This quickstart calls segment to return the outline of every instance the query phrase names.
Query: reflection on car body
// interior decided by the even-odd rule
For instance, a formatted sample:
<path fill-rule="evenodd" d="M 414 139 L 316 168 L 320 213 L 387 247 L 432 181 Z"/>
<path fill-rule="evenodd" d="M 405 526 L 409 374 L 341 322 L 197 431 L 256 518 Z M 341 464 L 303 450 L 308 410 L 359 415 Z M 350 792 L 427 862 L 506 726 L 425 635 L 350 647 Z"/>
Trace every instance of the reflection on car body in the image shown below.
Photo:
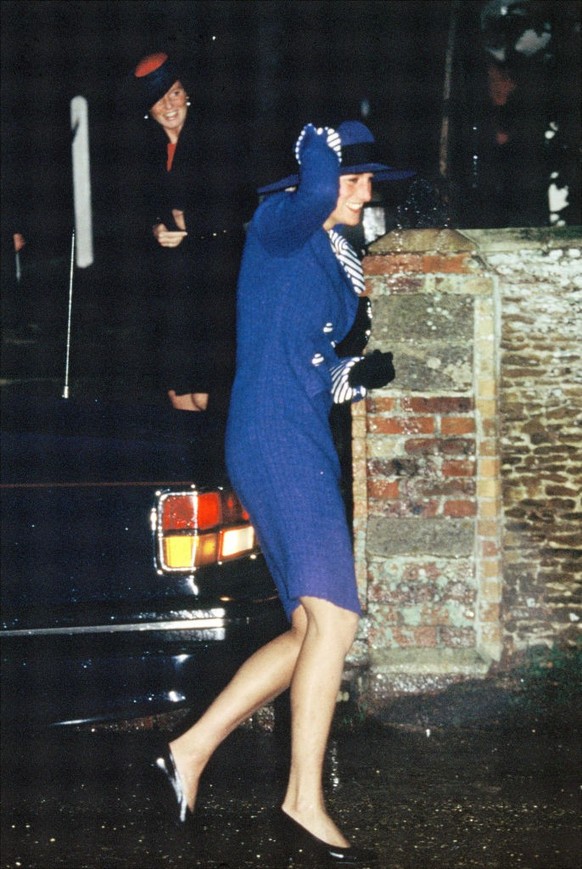
<path fill-rule="evenodd" d="M 250 653 L 285 628 L 281 608 L 246 512 L 227 483 L 222 454 L 223 421 L 217 417 L 146 406 L 130 407 L 102 402 L 18 397 L 5 390 L 2 400 L 2 710 L 4 721 L 65 723 L 147 715 L 208 701 Z"/>

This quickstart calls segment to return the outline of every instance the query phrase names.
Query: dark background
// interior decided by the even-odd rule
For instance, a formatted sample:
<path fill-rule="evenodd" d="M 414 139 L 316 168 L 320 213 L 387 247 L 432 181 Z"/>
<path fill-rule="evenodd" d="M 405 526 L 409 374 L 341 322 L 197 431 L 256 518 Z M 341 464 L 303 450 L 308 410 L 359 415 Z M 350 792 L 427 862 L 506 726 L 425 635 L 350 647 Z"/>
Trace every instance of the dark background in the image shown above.
<path fill-rule="evenodd" d="M 17 203 L 27 221 L 53 236 L 69 228 L 71 220 L 69 103 L 76 94 L 87 97 L 89 108 L 95 234 L 107 234 L 114 228 L 120 144 L 134 133 L 133 126 L 144 120 L 122 101 L 125 79 L 143 54 L 162 49 L 175 58 L 184 77 L 192 83 L 193 108 L 204 113 L 205 122 L 239 139 L 246 158 L 243 165 L 224 168 L 250 186 L 268 182 L 291 167 L 291 147 L 299 130 L 307 120 L 332 123 L 348 118 L 361 118 L 363 101 L 370 105 L 367 121 L 384 147 L 385 158 L 394 165 L 406 165 L 431 176 L 437 174 L 443 74 L 451 4 L 448 0 L 371 2 L 239 0 L 152 2 L 148 0 L 37 2 L 3 0 L 2 7 L 2 99 L 3 185 L 18 188 Z"/>
<path fill-rule="evenodd" d="M 142 55 L 162 49 L 175 59 L 193 99 L 192 110 L 209 136 L 236 139 L 239 156 L 235 164 L 221 167 L 242 195 L 241 221 L 249 218 L 257 203 L 256 188 L 293 171 L 292 146 L 305 122 L 336 125 L 347 118 L 362 119 L 372 128 L 387 163 L 416 170 L 416 180 L 383 186 L 386 227 L 450 226 L 455 227 L 535 226 L 580 223 L 580 0 L 373 0 L 22 0 L 1 0 L 2 292 L 10 327 L 34 320 L 48 337 L 62 333 L 65 323 L 73 213 L 71 169 L 70 99 L 80 94 L 88 100 L 95 264 L 75 274 L 76 312 L 88 338 L 111 348 L 116 370 L 124 368 L 121 351 L 132 339 L 126 329 L 131 318 L 126 298 L 139 304 L 149 277 L 140 271 L 140 254 L 126 244 L 132 215 L 122 191 L 132 160 L 132 146 L 147 120 L 125 99 L 127 79 Z M 2 370 L 10 377 L 32 367 L 50 371 L 49 356 L 33 359 L 30 353 L 3 348 Z M 493 104 L 488 81 L 492 66 L 512 84 L 505 104 Z M 10 246 L 13 231 L 26 234 L 21 287 L 14 286 L 14 253 Z M 549 214 L 547 189 L 551 180 L 568 191 L 568 205 L 557 214 Z M 523 46 L 524 34 L 549 35 L 542 48 L 529 52 Z M 447 62 L 450 67 L 450 100 L 444 101 Z M 444 120 L 449 132 L 443 149 Z"/>
<path fill-rule="evenodd" d="M 551 118 L 560 120 L 560 142 L 553 151 L 572 165 L 579 161 L 580 41 L 580 0 L 513 0 L 515 15 L 490 19 L 511 43 L 528 26 L 551 25 L 552 39 L 546 51 L 528 57 L 514 51 L 504 64 L 519 85 L 509 110 L 515 155 L 490 153 L 491 106 L 487 104 L 484 39 L 479 17 L 487 3 L 476 0 L 323 0 L 161 0 L 2 0 L 2 183 L 10 222 L 13 200 L 20 220 L 55 240 L 71 226 L 70 136 L 69 103 L 79 93 L 89 101 L 95 235 L 115 235 L 120 172 L 125 171 L 119 150 L 142 120 L 122 100 L 125 79 L 143 54 L 163 49 L 174 58 L 191 86 L 195 109 L 204 115 L 205 122 L 238 139 L 244 156 L 243 165 L 224 167 L 251 190 L 292 168 L 291 145 L 306 120 L 333 124 L 347 118 L 363 118 L 373 130 L 389 163 L 414 168 L 421 178 L 442 182 L 439 149 L 445 105 L 442 101 L 450 24 L 457 26 L 452 50 L 452 93 L 446 111 L 450 120 L 447 191 L 454 199 L 449 221 L 461 225 L 538 225 L 548 221 L 547 207 L 535 201 L 536 191 L 514 197 L 519 204 L 498 217 L 500 197 L 484 218 L 482 201 L 471 212 L 466 205 L 466 187 L 483 184 L 480 197 L 493 195 L 482 178 L 475 179 L 475 149 L 493 171 L 536 175 L 543 196 L 554 158 L 544 135 Z M 565 222 L 579 223 L 579 195 Z"/>

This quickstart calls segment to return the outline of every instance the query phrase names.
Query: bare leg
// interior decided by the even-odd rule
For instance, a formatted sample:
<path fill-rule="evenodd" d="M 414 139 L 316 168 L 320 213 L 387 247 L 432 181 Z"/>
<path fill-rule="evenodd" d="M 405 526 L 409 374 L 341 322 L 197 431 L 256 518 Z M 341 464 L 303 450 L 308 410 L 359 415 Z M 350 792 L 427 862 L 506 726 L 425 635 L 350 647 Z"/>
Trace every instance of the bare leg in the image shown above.
<path fill-rule="evenodd" d="M 355 637 L 358 619 L 355 613 L 342 609 L 327 601 L 310 597 L 300 599 L 307 616 L 308 624 L 291 685 L 292 743 L 290 778 L 282 809 L 311 833 L 329 844 L 344 847 L 350 845 L 327 813 L 324 802 L 322 780 L 323 762 L 346 655 Z"/>
<path fill-rule="evenodd" d="M 228 735 L 255 711 L 291 685 L 292 723 L 292 744 L 290 777 L 283 807 L 284 811 L 311 833 L 329 844 L 345 847 L 350 845 L 327 813 L 323 797 L 322 774 L 325 752 L 346 655 L 354 639 L 358 621 L 357 615 L 321 599 L 305 597 L 293 615 L 291 629 L 260 649 L 243 664 L 231 681 L 197 722 L 188 731 L 172 742 L 170 746 L 190 807 L 194 808 L 200 777 L 213 752 Z"/>
<path fill-rule="evenodd" d="M 194 808 L 200 777 L 210 757 L 223 740 L 254 712 L 272 700 L 289 687 L 304 638 L 307 622 L 302 605 L 293 612 L 291 629 L 261 648 L 244 663 L 230 682 L 196 723 L 187 731 L 169 744 L 183 785 L 190 809 Z"/>

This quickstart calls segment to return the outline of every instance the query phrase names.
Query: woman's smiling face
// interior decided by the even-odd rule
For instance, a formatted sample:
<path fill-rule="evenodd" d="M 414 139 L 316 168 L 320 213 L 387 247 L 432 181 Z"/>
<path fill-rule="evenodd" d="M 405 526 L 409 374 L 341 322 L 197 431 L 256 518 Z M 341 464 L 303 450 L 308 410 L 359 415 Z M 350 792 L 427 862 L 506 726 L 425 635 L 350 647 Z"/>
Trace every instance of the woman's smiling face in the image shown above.
<path fill-rule="evenodd" d="M 323 225 L 324 229 L 328 230 L 339 224 L 354 226 L 358 225 L 361 219 L 364 205 L 372 199 L 372 185 L 373 173 L 340 175 L 339 194 L 335 208 Z"/>
<path fill-rule="evenodd" d="M 180 81 L 176 81 L 168 91 L 150 108 L 149 113 L 153 119 L 157 121 L 166 131 L 167 134 L 170 138 L 178 136 L 184 124 L 188 110 L 187 103 L 188 97 L 185 90 Z"/>

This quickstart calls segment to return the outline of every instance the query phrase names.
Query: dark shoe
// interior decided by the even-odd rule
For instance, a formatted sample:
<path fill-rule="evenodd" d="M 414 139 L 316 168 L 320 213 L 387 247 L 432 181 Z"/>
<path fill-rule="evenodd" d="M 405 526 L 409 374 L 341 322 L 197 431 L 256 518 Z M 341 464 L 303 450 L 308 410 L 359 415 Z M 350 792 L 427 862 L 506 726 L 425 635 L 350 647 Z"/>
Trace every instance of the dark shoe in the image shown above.
<path fill-rule="evenodd" d="M 317 865 L 330 866 L 336 865 L 356 866 L 362 869 L 376 864 L 378 855 L 373 851 L 354 846 L 344 847 L 334 846 L 327 843 L 310 833 L 300 824 L 290 817 L 282 808 L 279 813 L 279 820 L 282 836 L 288 847 L 289 857 L 299 859 L 303 857 L 309 860 L 317 859 Z"/>
<path fill-rule="evenodd" d="M 178 813 L 178 820 L 180 824 L 184 824 L 192 814 L 188 806 L 181 779 L 175 765 L 173 756 L 168 744 L 165 744 L 162 748 L 160 754 L 155 760 L 155 767 L 161 771 L 172 788 L 177 803 Z"/>

